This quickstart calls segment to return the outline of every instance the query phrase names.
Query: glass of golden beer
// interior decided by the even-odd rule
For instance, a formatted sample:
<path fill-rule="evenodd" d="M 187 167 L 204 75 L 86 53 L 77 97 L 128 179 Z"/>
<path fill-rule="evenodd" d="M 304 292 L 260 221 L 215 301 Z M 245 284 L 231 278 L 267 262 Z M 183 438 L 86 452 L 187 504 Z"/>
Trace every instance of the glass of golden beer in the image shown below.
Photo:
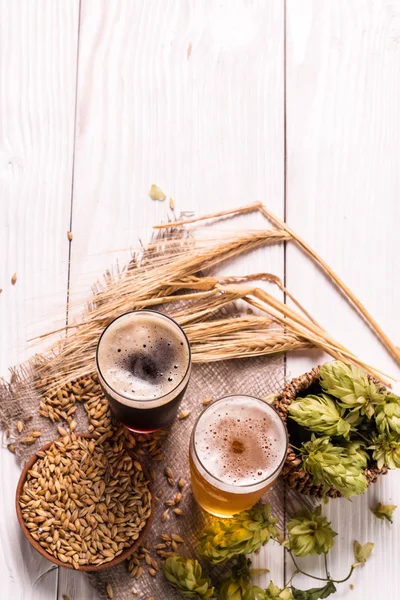
<path fill-rule="evenodd" d="M 277 478 L 284 464 L 288 445 L 288 437 L 284 423 L 274 408 L 261 399 L 242 395 L 223 397 L 210 405 L 199 417 L 194 427 L 191 438 L 189 456 L 193 494 L 199 505 L 213 515 L 225 518 L 252 507 L 272 485 Z"/>

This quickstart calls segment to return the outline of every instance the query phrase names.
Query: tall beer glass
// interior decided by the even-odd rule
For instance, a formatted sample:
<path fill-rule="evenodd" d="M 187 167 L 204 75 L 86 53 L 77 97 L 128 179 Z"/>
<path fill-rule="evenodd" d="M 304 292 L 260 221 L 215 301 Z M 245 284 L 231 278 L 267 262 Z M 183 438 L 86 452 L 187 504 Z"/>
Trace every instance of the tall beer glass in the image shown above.
<path fill-rule="evenodd" d="M 103 332 L 97 346 L 96 359 L 99 381 L 113 413 L 120 422 L 135 432 L 148 433 L 169 425 L 175 417 L 189 381 L 191 365 L 191 355 L 189 342 L 184 332 L 174 320 L 158 312 L 149 310 L 140 310 L 123 314 L 111 322 Z"/>
<path fill-rule="evenodd" d="M 287 431 L 283 422 L 274 408 L 262 400 L 253 397 L 240 395 L 225 397 L 211 404 L 199 417 L 192 432 L 189 455 L 192 487 L 195 498 L 200 506 L 213 515 L 225 518 L 252 507 L 272 485 L 277 478 L 284 464 L 288 443 Z"/>

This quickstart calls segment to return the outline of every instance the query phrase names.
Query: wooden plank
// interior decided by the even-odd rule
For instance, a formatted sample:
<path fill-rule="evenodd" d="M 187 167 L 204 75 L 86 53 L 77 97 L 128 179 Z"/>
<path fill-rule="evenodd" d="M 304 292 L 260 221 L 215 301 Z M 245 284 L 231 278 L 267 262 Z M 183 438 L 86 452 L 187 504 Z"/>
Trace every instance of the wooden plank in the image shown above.
<path fill-rule="evenodd" d="M 126 258 L 128 253 L 119 250 L 136 244 L 138 237 L 148 238 L 152 224 L 165 219 L 168 211 L 166 203 L 151 201 L 147 194 L 151 184 L 156 183 L 176 201 L 176 212 L 192 210 L 198 214 L 243 205 L 263 196 L 278 214 L 283 215 L 283 5 L 281 1 L 229 3 L 172 1 L 143 3 L 135 2 L 102 2 L 82 0 L 76 150 L 73 209 L 73 243 L 71 267 L 71 305 L 87 296 L 90 283 L 118 257 Z M 283 248 L 274 248 L 240 260 L 234 270 L 243 273 L 269 270 L 283 277 Z M 282 576 L 282 551 L 278 550 L 258 554 L 256 565 L 268 563 L 278 583 Z M 250 225 L 264 227 L 263 218 L 252 216 L 245 222 Z M 230 220 L 224 227 L 235 227 Z M 225 271 L 234 272 L 231 264 Z"/>
<path fill-rule="evenodd" d="M 400 190 L 399 168 L 400 152 L 399 127 L 400 77 L 399 68 L 400 3 L 359 0 L 353 2 L 321 0 L 287 0 L 287 221 L 317 250 L 359 297 L 396 344 L 400 338 L 397 302 L 400 291 L 400 282 L 397 255 L 397 232 L 400 214 L 398 199 Z M 399 520 L 391 527 L 375 519 L 368 509 L 379 501 L 396 504 L 400 489 L 400 479 L 397 473 L 391 473 L 362 497 L 350 503 L 343 500 L 332 501 L 325 510 L 339 534 L 330 570 L 337 577 L 343 577 L 353 559 L 351 546 L 354 539 L 376 542 L 371 561 L 353 576 L 354 593 L 346 582 L 340 589 L 340 598 L 399 597 L 400 579 L 395 558 L 399 550 Z M 372 333 L 321 272 L 297 248 L 290 246 L 287 251 L 287 285 L 323 326 L 365 360 L 399 377 L 399 368 Z M 295 377 L 326 358 L 315 351 L 302 357 L 288 357 L 288 370 Z M 304 564 L 313 565 L 316 561 L 311 559 Z M 298 578 L 299 585 L 307 583 Z M 384 571 L 385 577 L 376 576 Z"/>
<path fill-rule="evenodd" d="M 1 0 L 0 5 L 0 146 L 1 166 L 0 189 L 0 286 L 3 290 L 0 296 L 0 373 L 5 376 L 8 367 L 25 359 L 31 350 L 26 350 L 26 339 L 43 331 L 45 318 L 57 313 L 65 314 L 68 261 L 68 242 L 66 233 L 69 226 L 74 125 L 76 53 L 78 16 L 78 0 L 65 3 L 55 3 L 50 0 L 38 2 Z M 15 459 L 7 450 L 0 449 L 0 512 L 2 516 L 0 560 L 1 597 L 48 600 L 56 598 L 57 570 L 46 573 L 53 566 L 33 550 L 19 531 L 14 506 L 14 492 L 20 471 Z M 11 277 L 16 271 L 17 283 L 11 286 Z"/>

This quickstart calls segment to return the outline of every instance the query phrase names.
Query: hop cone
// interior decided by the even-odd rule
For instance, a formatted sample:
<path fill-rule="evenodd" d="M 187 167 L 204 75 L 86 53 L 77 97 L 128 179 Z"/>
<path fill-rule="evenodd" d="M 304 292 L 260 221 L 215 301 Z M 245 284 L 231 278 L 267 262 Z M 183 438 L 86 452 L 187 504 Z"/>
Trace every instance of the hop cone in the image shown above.
<path fill-rule="evenodd" d="M 343 447 L 346 451 L 353 466 L 361 468 L 363 471 L 367 466 L 369 456 L 365 449 L 364 444 L 360 441 L 351 441 L 344 444 L 343 443 Z"/>
<path fill-rule="evenodd" d="M 359 411 L 371 418 L 374 413 L 374 405 L 382 403 L 386 397 L 374 383 L 369 381 L 366 373 L 360 368 L 354 365 L 344 363 L 340 361 L 333 361 L 323 365 L 320 370 L 320 380 L 321 386 L 325 392 L 339 399 L 339 403 L 343 408 L 347 408 L 353 411 Z"/>
<path fill-rule="evenodd" d="M 311 430 L 317 432 L 332 436 L 339 436 L 348 437 L 351 426 L 342 416 L 344 411 L 339 409 L 334 401 L 327 394 L 322 394 L 319 396 L 313 395 L 309 395 L 304 398 L 298 399 L 289 406 L 289 412 L 291 416 L 298 424 Z"/>
<path fill-rule="evenodd" d="M 296 556 L 305 556 L 309 554 L 316 554 L 327 553 L 334 544 L 334 538 L 337 534 L 332 529 L 326 517 L 321 515 L 321 506 L 317 506 L 312 512 L 306 509 L 301 510 L 288 524 L 289 548 Z"/>
<path fill-rule="evenodd" d="M 250 571 L 251 561 L 243 556 L 239 556 L 236 562 L 233 566 L 229 578 L 224 582 L 219 591 L 218 600 L 254 600 L 254 587 L 251 583 L 250 576 Z"/>
<path fill-rule="evenodd" d="M 259 588 L 255 588 L 255 594 L 256 592 L 255 598 L 258 600 L 294 600 L 291 590 L 288 588 L 280 588 L 271 581 L 267 589 L 263 590 Z"/>
<path fill-rule="evenodd" d="M 374 450 L 373 454 L 373 458 L 377 463 L 378 468 L 385 466 L 391 469 L 400 468 L 400 436 L 393 434 L 383 434 L 383 433 L 374 437 L 373 442 L 370 448 Z"/>
<path fill-rule="evenodd" d="M 263 505 L 261 506 L 256 506 L 249 510 L 239 513 L 229 520 L 225 521 L 219 520 L 212 526 L 206 528 L 200 539 L 199 549 L 199 553 L 213 564 L 217 564 L 239 554 L 248 554 L 254 552 L 269 541 L 271 537 L 275 537 L 279 534 L 276 525 L 278 519 L 270 515 L 270 505 Z"/>
<path fill-rule="evenodd" d="M 215 593 L 208 576 L 203 575 L 201 567 L 197 560 L 187 559 L 176 555 L 168 558 L 165 562 L 162 568 L 166 579 L 186 597 L 194 597 L 198 596 L 201 600 L 206 600 L 212 597 Z"/>
<path fill-rule="evenodd" d="M 352 445 L 351 449 L 333 445 L 327 436 L 319 438 L 312 437 L 311 441 L 305 443 L 302 448 L 301 455 L 303 462 L 303 468 L 312 475 L 315 483 L 323 483 L 326 491 L 331 485 L 341 492 L 341 494 L 347 498 L 361 494 L 365 492 L 367 488 L 367 480 L 365 476 L 363 464 L 366 460 L 362 450 L 357 451 L 356 446 Z"/>
<path fill-rule="evenodd" d="M 385 402 L 377 406 L 375 410 L 375 420 L 378 430 L 382 433 L 387 433 L 394 432 L 400 435 L 400 397 L 393 394 L 388 394 L 385 399 Z"/>

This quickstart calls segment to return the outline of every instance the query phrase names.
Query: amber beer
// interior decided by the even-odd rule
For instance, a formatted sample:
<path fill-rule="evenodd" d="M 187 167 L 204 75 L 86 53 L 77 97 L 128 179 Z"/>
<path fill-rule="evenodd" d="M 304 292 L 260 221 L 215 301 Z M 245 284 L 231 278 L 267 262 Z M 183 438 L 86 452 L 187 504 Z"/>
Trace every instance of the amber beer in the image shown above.
<path fill-rule="evenodd" d="M 219 517 L 230 517 L 239 512 L 250 508 L 260 499 L 277 478 L 282 468 L 286 456 L 288 440 L 285 425 L 276 411 L 264 401 L 250 396 L 228 396 L 213 403 L 201 414 L 194 427 L 191 438 L 189 455 L 193 493 L 199 505 L 208 512 Z"/>
<path fill-rule="evenodd" d="M 103 332 L 98 343 L 96 358 L 99 380 L 114 415 L 124 425 L 135 432 L 148 433 L 168 426 L 174 419 L 189 382 L 191 363 L 190 345 L 184 332 L 174 320 L 156 311 L 140 310 L 123 314 L 111 322 Z"/>

